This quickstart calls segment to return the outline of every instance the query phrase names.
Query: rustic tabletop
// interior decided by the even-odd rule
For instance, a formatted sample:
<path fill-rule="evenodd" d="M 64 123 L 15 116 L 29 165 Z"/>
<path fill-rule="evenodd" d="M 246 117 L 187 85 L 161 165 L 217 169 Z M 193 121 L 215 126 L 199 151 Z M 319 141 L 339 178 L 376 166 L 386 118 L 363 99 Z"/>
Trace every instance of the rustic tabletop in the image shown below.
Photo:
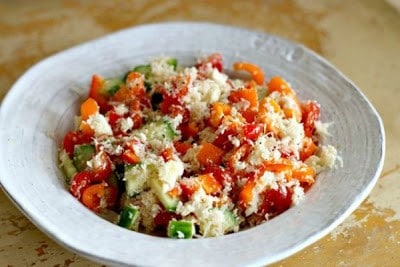
<path fill-rule="evenodd" d="M 376 107 L 383 120 L 387 137 L 386 157 L 383 171 L 376 186 L 364 203 L 339 226 L 324 238 L 303 250 L 272 266 L 400 266 L 400 160 L 398 156 L 400 145 L 400 74 L 400 14 L 393 6 L 400 7 L 399 0 L 359 0 L 347 1 L 335 0 L 313 1 L 309 0 L 231 1 L 187 1 L 183 0 L 167 1 L 133 1 L 125 0 L 111 1 L 59 0 L 25 1 L 2 0 L 0 4 L 0 101 L 20 75 L 36 62 L 58 51 L 123 28 L 145 23 L 164 21 L 206 21 L 234 25 L 278 35 L 303 44 L 325 57 L 340 69 L 358 85 Z M 29 222 L 0 190 L 0 266 L 99 266 L 56 244 Z"/>

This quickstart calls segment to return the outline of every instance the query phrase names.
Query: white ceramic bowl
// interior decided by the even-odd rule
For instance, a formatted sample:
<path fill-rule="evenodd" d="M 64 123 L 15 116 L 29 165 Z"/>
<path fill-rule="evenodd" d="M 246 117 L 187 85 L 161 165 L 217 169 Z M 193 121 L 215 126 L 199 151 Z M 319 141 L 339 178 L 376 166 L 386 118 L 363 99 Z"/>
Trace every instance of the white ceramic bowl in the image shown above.
<path fill-rule="evenodd" d="M 355 85 L 325 60 L 302 46 L 269 35 L 231 27 L 204 23 L 166 23 L 141 26 L 124 30 L 64 51 L 42 61 L 34 66 L 17 81 L 2 103 L 0 118 L 0 179 L 5 192 L 21 211 L 41 230 L 60 244 L 92 260 L 113 265 L 182 266 L 259 266 L 285 258 L 324 236 L 348 216 L 366 197 L 374 185 L 382 168 L 384 153 L 384 133 L 382 123 L 375 109 Z M 343 159 L 343 167 L 327 171 L 319 175 L 317 181 L 299 205 L 266 223 L 248 230 L 222 237 L 191 240 L 176 240 L 149 236 L 118 227 L 102 219 L 87 209 L 71 196 L 64 186 L 62 175 L 57 166 L 57 149 L 66 131 L 72 128 L 73 116 L 77 113 L 79 104 L 87 94 L 91 74 L 98 73 L 106 77 L 120 75 L 133 66 L 163 55 L 178 57 L 180 64 L 193 64 L 197 58 L 215 52 L 221 52 L 228 68 L 234 61 L 246 60 L 263 67 L 268 78 L 274 75 L 280 75 L 289 80 L 302 99 L 315 99 L 322 105 L 322 121 L 335 123 L 329 128 L 332 136 L 325 141 L 334 145 Z"/>

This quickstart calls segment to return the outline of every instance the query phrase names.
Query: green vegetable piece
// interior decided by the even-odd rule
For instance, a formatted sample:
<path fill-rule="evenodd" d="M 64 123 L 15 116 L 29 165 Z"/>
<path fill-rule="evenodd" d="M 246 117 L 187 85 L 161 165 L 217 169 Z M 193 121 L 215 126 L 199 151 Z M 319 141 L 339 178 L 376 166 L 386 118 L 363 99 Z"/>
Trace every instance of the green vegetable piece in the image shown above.
<path fill-rule="evenodd" d="M 191 239 L 195 233 L 195 230 L 193 222 L 184 220 L 174 221 L 176 220 L 171 220 L 168 225 L 167 232 L 167 236 L 172 238 L 187 239 Z"/>
<path fill-rule="evenodd" d="M 173 67 L 174 71 L 175 70 L 177 69 L 178 61 L 176 58 L 171 58 L 166 61 L 168 65 L 174 66 Z"/>
<path fill-rule="evenodd" d="M 118 225 L 128 229 L 131 229 L 134 224 L 138 218 L 139 214 L 139 210 L 135 207 L 131 205 L 128 205 L 123 208 L 120 214 Z"/>
<path fill-rule="evenodd" d="M 178 204 L 179 200 L 178 198 L 173 197 L 166 192 L 163 192 L 162 183 L 162 182 L 156 178 L 151 178 L 149 182 L 150 182 L 150 186 L 154 191 L 156 195 L 159 200 L 163 205 L 167 211 L 175 211 Z"/>
<path fill-rule="evenodd" d="M 69 157 L 66 151 L 65 150 L 61 150 L 63 151 L 60 151 L 59 158 L 61 165 L 60 165 L 64 174 L 65 174 L 65 181 L 68 185 L 69 184 L 71 179 L 77 172 L 72 160 Z"/>
<path fill-rule="evenodd" d="M 116 78 L 112 78 L 110 79 L 106 79 L 103 86 L 103 89 L 106 94 L 110 96 L 114 95 L 120 88 L 124 83 L 121 79 Z"/>
<path fill-rule="evenodd" d="M 87 161 L 88 161 L 94 156 L 95 152 L 95 148 L 93 145 L 89 144 L 82 144 L 84 145 L 79 145 L 75 146 L 74 150 L 73 163 L 77 170 L 79 172 L 85 169 Z"/>
<path fill-rule="evenodd" d="M 223 222 L 225 230 L 224 231 L 225 233 L 234 231 L 237 227 L 239 223 L 238 220 L 237 216 L 231 211 L 229 210 L 225 210 L 224 213 L 224 222 Z"/>
<path fill-rule="evenodd" d="M 133 71 L 136 72 L 142 73 L 145 77 L 146 78 L 148 78 L 151 73 L 151 66 L 149 65 L 139 65 L 135 67 L 134 67 Z"/>
<path fill-rule="evenodd" d="M 178 135 L 174 130 L 170 122 L 168 121 L 164 121 L 164 122 L 166 129 L 166 137 L 171 140 L 173 140 Z"/>

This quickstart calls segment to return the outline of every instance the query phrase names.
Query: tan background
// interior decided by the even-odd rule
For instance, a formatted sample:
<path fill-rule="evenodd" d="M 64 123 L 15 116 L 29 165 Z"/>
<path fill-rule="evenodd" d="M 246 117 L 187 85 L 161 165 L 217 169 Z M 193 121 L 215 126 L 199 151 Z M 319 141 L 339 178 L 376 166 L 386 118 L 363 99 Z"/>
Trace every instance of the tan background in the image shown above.
<path fill-rule="evenodd" d="M 49 55 L 69 47 L 120 29 L 143 23 L 171 20 L 185 20 L 208 21 L 236 25 L 275 34 L 302 43 L 328 59 L 354 81 L 370 99 L 382 116 L 386 130 L 387 144 L 386 159 L 383 172 L 376 186 L 366 201 L 342 224 L 327 236 L 305 249 L 272 266 L 400 266 L 400 160 L 398 155 L 400 151 L 400 44 L 400 14 L 383 0 L 325 1 L 300 0 L 242 1 L 218 0 L 208 1 L 127 1 L 65 1 L 25 1 L 1 0 L 0 5 L 0 98 L 1 100 L 15 81 L 30 66 Z M 98 266 L 62 248 L 44 235 L 24 217 L 0 190 L 0 266 Z M 399 0 L 389 0 L 399 7 Z"/>

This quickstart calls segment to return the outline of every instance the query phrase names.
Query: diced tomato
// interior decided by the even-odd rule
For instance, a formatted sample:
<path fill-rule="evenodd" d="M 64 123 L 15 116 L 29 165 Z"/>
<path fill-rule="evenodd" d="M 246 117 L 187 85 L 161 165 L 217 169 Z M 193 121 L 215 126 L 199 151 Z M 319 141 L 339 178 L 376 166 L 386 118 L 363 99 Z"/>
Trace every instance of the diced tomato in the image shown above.
<path fill-rule="evenodd" d="M 115 187 L 110 185 L 107 185 L 105 188 L 104 199 L 106 204 L 108 208 L 114 208 L 117 203 L 118 191 L 119 190 Z"/>
<path fill-rule="evenodd" d="M 101 151 L 95 155 L 93 160 L 92 161 L 92 165 L 90 169 L 90 170 L 93 174 L 93 176 L 92 180 L 98 182 L 106 180 L 111 174 L 112 172 L 112 165 L 110 157 L 103 151 Z"/>
<path fill-rule="evenodd" d="M 63 142 L 63 148 L 68 154 L 71 159 L 72 159 L 75 146 L 76 145 L 88 143 L 92 142 L 91 141 L 91 136 L 86 135 L 80 132 L 70 131 L 65 135 Z"/>
<path fill-rule="evenodd" d="M 106 116 L 108 119 L 108 121 L 111 127 L 114 128 L 117 123 L 119 119 L 120 119 L 124 117 L 115 112 L 115 110 L 112 110 L 110 111 L 106 114 Z"/>
<path fill-rule="evenodd" d="M 199 129 L 195 123 L 190 122 L 188 123 L 184 123 L 179 126 L 179 130 L 180 130 L 182 135 L 182 139 L 185 140 L 189 139 L 191 137 L 195 137 L 199 131 Z"/>
<path fill-rule="evenodd" d="M 182 193 L 181 192 L 181 196 L 185 201 L 190 199 L 194 193 L 198 190 L 199 186 L 197 183 L 189 184 L 185 183 L 181 183 L 180 185 Z"/>
<path fill-rule="evenodd" d="M 154 223 L 156 226 L 157 227 L 167 227 L 168 223 L 173 219 L 181 219 L 181 216 L 175 213 L 171 212 L 163 211 L 159 211 L 154 218 Z"/>
<path fill-rule="evenodd" d="M 302 108 L 302 122 L 304 126 L 305 136 L 310 138 L 313 134 L 315 129 L 315 123 L 320 117 L 320 107 L 318 103 L 314 101 L 309 101 L 309 102 L 303 105 Z"/>
<path fill-rule="evenodd" d="M 230 128 L 228 128 L 222 133 L 217 136 L 213 143 L 215 145 L 221 148 L 225 151 L 228 151 L 232 149 L 233 148 L 233 144 L 232 143 L 229 139 L 229 136 L 236 136 L 237 134 L 237 133 L 236 129 Z"/>
<path fill-rule="evenodd" d="M 262 215 L 269 214 L 275 216 L 289 209 L 292 203 L 292 193 L 290 189 L 286 187 L 280 188 L 276 190 L 274 189 L 267 190 L 264 195 L 264 199 L 262 203 L 259 208 L 258 212 Z"/>
<path fill-rule="evenodd" d="M 223 68 L 223 63 L 221 54 L 217 53 L 215 53 L 211 55 L 205 59 L 204 59 L 197 64 L 196 63 L 196 68 L 200 69 L 205 69 L 207 64 L 210 63 L 212 68 L 216 68 L 219 72 L 222 72 Z"/>
<path fill-rule="evenodd" d="M 92 179 L 93 181 L 93 174 L 87 171 L 83 171 L 74 175 L 71 181 L 69 189 L 73 196 L 80 200 L 81 197 L 83 192 L 86 188 L 90 186 Z"/>
<path fill-rule="evenodd" d="M 82 195 L 81 202 L 87 207 L 92 210 L 97 211 L 100 209 L 101 201 L 105 194 L 105 183 L 98 183 L 100 184 L 95 184 L 88 187 L 84 190 Z"/>
<path fill-rule="evenodd" d="M 180 142 L 178 141 L 176 141 L 173 143 L 176 150 L 180 155 L 182 155 L 186 154 L 187 150 L 191 148 L 192 146 L 191 144 Z"/>
<path fill-rule="evenodd" d="M 226 169 L 220 166 L 210 166 L 206 168 L 203 173 L 211 173 L 218 182 L 223 185 L 226 183 L 230 183 L 233 181 L 232 174 Z"/>
<path fill-rule="evenodd" d="M 243 126 L 243 136 L 245 140 L 255 141 L 263 132 L 264 130 L 264 125 L 260 123 L 249 123 Z"/>

